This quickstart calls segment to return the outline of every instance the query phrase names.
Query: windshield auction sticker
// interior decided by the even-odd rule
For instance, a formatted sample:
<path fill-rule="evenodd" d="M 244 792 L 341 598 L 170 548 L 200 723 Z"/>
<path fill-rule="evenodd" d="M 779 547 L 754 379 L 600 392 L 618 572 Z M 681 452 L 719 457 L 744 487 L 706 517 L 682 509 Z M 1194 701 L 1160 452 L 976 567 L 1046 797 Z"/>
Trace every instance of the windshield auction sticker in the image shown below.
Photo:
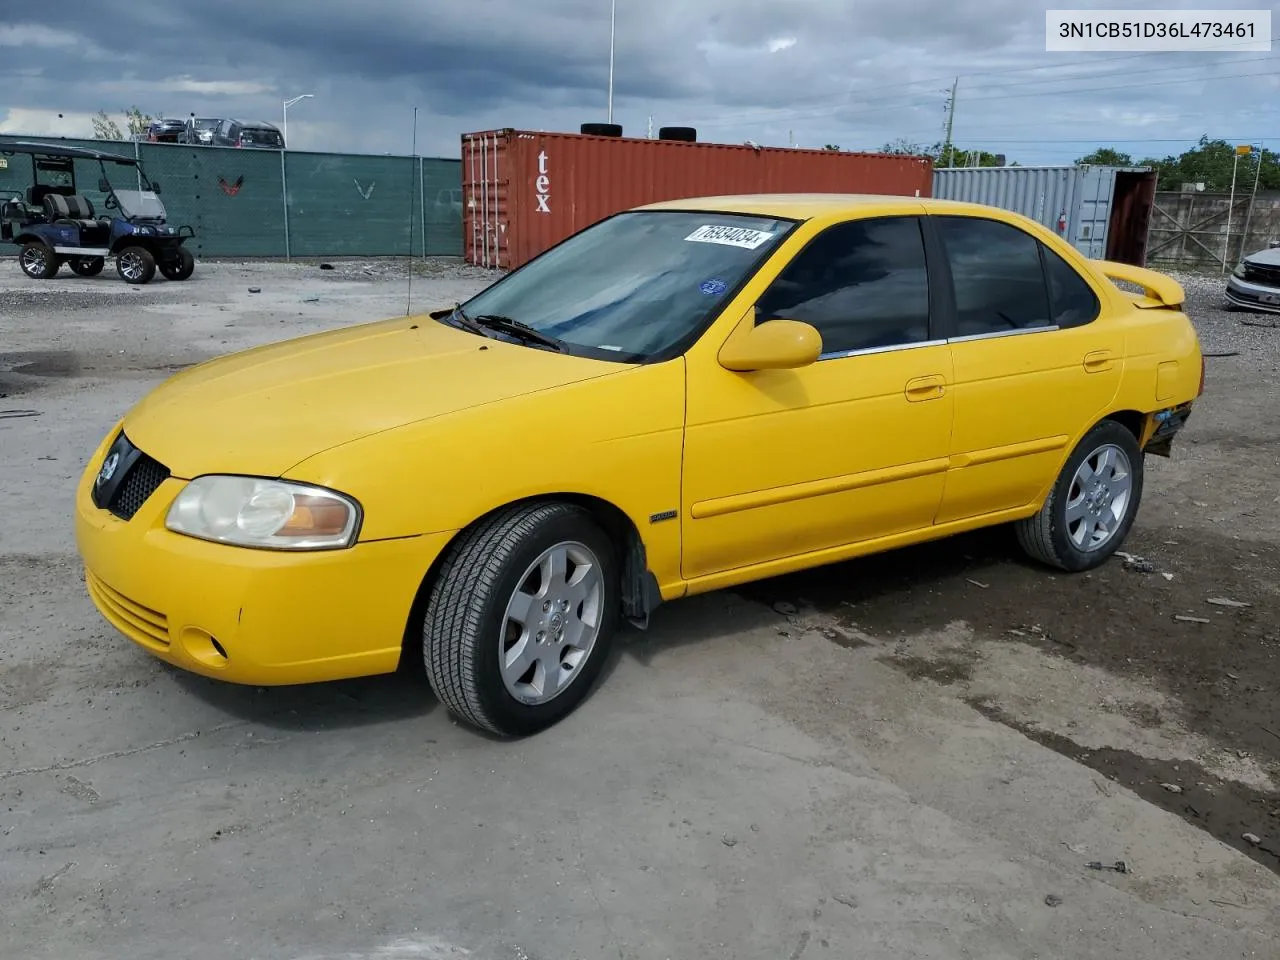
<path fill-rule="evenodd" d="M 686 241 L 693 242 L 712 243 L 751 249 L 756 249 L 774 237 L 771 232 L 745 228 L 720 225 L 703 225 L 686 237 Z"/>
<path fill-rule="evenodd" d="M 1271 10 L 1260 9 L 1212 10 L 1181 9 L 1163 10 L 1070 10 L 1052 9 L 1046 11 L 1046 51 L 1187 51 L 1268 52 L 1272 49 Z"/>

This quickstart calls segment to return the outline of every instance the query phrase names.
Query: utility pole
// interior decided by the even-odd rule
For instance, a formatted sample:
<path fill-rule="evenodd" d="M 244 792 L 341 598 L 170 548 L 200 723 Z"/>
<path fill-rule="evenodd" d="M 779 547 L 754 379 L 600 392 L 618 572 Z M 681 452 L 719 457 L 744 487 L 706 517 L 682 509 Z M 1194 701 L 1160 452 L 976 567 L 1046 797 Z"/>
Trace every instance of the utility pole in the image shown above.
<path fill-rule="evenodd" d="M 615 56 L 616 16 L 616 0 L 611 0 L 610 34 L 609 57 L 608 104 L 608 122 L 613 123 L 613 103 Z"/>
<path fill-rule="evenodd" d="M 952 135 L 958 80 L 958 76 L 953 83 L 949 97 L 946 103 L 947 118 L 945 130 L 945 136 L 942 156 L 947 165 L 954 165 L 951 157 L 952 149 Z"/>
<path fill-rule="evenodd" d="M 651 114 L 648 118 L 647 139 L 653 139 L 653 118 Z"/>
<path fill-rule="evenodd" d="M 1261 167 L 1264 156 L 1263 150 L 1260 146 L 1256 152 L 1257 158 L 1257 165 L 1255 169 L 1255 177 L 1253 189 L 1247 211 L 1243 230 L 1240 253 L 1242 259 L 1247 251 L 1244 245 L 1248 243 L 1248 237 L 1254 205 L 1258 187 Z"/>

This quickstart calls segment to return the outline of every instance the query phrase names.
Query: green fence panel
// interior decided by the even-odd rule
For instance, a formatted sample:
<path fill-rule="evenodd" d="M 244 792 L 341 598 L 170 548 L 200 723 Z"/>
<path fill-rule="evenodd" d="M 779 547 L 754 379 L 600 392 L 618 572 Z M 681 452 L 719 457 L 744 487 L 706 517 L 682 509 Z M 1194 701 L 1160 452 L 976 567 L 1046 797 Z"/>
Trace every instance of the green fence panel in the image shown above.
<path fill-rule="evenodd" d="M 198 256 L 276 257 L 285 255 L 284 216 L 280 155 L 279 151 L 142 143 L 141 157 L 148 176 L 162 185 L 161 195 L 170 224 L 192 226 L 196 237 L 186 242 Z"/>
<path fill-rule="evenodd" d="M 196 255 L 236 257 L 406 256 L 411 252 L 416 256 L 460 256 L 463 252 L 461 161 L 449 159 L 286 151 L 283 170 L 279 151 L 139 142 L 12 137 L 100 150 L 140 159 L 148 177 L 159 183 L 170 224 L 191 226 L 197 235 L 187 243 Z M 0 198 L 23 195 L 32 182 L 30 156 L 4 157 L 1 139 Z M 107 214 L 97 185 L 101 173 L 96 162 L 76 160 L 77 191 L 92 202 L 98 215 Z M 130 175 L 124 168 L 109 167 L 110 178 L 118 184 Z"/>
<path fill-rule="evenodd" d="M 290 254 L 294 256 L 389 255 L 409 256 L 411 228 L 413 232 L 413 253 L 422 254 L 420 234 L 416 227 L 420 215 L 417 202 L 416 163 L 409 157 L 366 156 L 286 152 L 286 186 L 289 203 Z"/>
<path fill-rule="evenodd" d="M 461 174 L 461 161 L 435 158 L 422 158 L 421 163 L 423 227 L 425 243 L 418 244 L 430 256 L 463 256 L 463 212 Z"/>

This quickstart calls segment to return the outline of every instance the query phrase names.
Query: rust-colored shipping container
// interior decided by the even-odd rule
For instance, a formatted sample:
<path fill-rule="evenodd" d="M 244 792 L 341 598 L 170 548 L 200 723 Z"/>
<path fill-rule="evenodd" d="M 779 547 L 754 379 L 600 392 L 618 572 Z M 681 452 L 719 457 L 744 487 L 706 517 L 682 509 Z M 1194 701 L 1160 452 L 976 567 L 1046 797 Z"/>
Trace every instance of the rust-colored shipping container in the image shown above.
<path fill-rule="evenodd" d="M 793 149 L 506 130 L 465 134 L 462 138 L 464 249 L 467 262 L 489 268 L 514 269 L 579 230 L 614 213 L 643 204 L 691 197 L 756 193 L 863 193 L 929 197 L 932 185 L 932 163 L 928 157 Z"/>

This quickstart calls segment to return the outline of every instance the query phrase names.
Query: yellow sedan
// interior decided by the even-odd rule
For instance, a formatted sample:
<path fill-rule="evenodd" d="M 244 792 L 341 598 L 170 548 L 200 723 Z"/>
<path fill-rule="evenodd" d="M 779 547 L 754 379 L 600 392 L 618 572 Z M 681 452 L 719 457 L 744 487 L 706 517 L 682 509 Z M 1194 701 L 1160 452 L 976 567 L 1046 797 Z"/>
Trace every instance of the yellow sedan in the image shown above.
<path fill-rule="evenodd" d="M 435 693 L 457 717 L 500 735 L 529 735 L 565 717 L 590 691 L 621 620 L 643 627 L 659 602 L 1006 522 L 1035 561 L 1071 572 L 1097 567 L 1122 544 L 1140 506 L 1145 454 L 1166 455 L 1203 387 L 1204 361 L 1177 282 L 1144 268 L 1086 259 L 1048 229 L 998 208 L 925 199 L 808 195 L 704 198 L 652 205 L 619 214 L 587 228 L 462 304 L 427 315 L 364 324 L 218 358 L 173 376 L 126 414 L 94 452 L 77 490 L 76 529 L 92 601 L 107 620 L 145 650 L 183 669 L 241 684 L 290 684 L 380 674 L 420 657 Z"/>

